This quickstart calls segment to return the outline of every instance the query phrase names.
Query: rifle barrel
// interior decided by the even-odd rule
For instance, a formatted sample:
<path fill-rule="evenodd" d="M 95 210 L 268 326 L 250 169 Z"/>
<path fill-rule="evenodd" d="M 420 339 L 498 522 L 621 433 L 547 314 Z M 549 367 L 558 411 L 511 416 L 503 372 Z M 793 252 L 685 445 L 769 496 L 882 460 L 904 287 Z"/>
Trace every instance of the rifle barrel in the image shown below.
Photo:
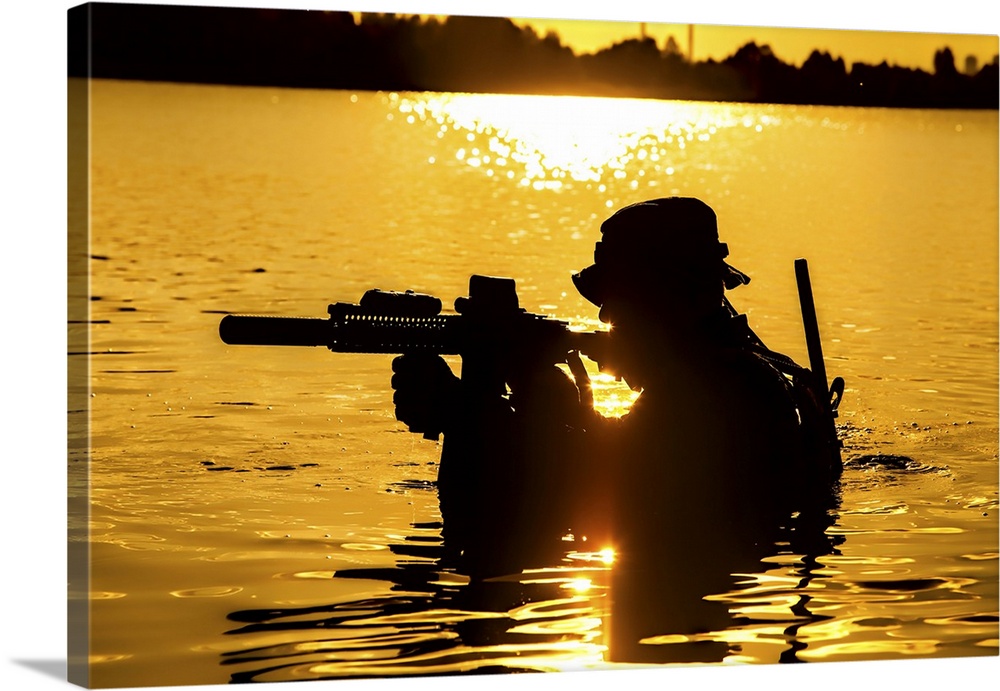
<path fill-rule="evenodd" d="M 220 322 L 219 333 L 223 342 L 232 345 L 304 346 L 326 346 L 330 341 L 331 319 L 302 317 L 239 315 L 226 315 Z"/>

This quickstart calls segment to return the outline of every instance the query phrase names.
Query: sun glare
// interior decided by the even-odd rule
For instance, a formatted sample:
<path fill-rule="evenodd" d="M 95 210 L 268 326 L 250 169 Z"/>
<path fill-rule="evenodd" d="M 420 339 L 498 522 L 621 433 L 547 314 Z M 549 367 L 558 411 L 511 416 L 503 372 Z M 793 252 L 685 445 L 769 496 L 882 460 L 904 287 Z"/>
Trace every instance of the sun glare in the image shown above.
<path fill-rule="evenodd" d="M 684 164 L 686 148 L 709 141 L 721 131 L 740 127 L 760 134 L 774 119 L 766 115 L 749 115 L 730 106 L 692 102 L 562 96 L 479 94 L 393 93 L 385 96 L 407 123 L 428 125 L 437 128 L 436 136 L 448 148 L 452 159 L 492 177 L 539 191 L 560 190 L 569 185 L 584 184 L 602 193 L 610 186 L 654 186 L 675 174 Z M 429 163 L 446 160 L 449 156 L 435 156 Z"/>
<path fill-rule="evenodd" d="M 581 594 L 590 591 L 593 586 L 593 582 L 587 578 L 577 578 L 571 580 L 563 585 L 565 588 Z"/>
<path fill-rule="evenodd" d="M 584 357 L 583 362 L 589 376 L 594 402 L 594 409 L 604 417 L 611 418 L 619 418 L 627 414 L 640 395 L 640 391 L 633 390 L 626 383 L 609 372 L 601 372 L 596 363 Z M 566 365 L 559 366 L 569 375 L 569 370 Z"/>

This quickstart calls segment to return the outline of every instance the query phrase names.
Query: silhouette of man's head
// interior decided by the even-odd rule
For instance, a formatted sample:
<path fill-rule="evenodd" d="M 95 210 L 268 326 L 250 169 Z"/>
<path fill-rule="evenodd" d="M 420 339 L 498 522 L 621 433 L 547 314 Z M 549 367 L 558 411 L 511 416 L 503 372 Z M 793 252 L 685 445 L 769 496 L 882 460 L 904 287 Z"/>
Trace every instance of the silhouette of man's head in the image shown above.
<path fill-rule="evenodd" d="M 620 209 L 601 225 L 602 239 L 595 245 L 594 264 L 573 275 L 573 281 L 582 296 L 600 307 L 600 319 L 612 325 L 618 347 L 599 364 L 621 376 L 635 389 L 643 388 L 660 379 L 668 363 L 683 363 L 684 359 L 664 358 L 664 352 L 699 354 L 717 338 L 717 318 L 722 314 L 724 290 L 748 283 L 749 277 L 725 263 L 728 247 L 719 241 L 716 214 L 707 204 L 695 198 L 671 197 L 641 202 Z"/>
<path fill-rule="evenodd" d="M 699 318 L 721 306 L 724 288 L 734 288 L 749 282 L 749 278 L 723 261 L 729 252 L 726 244 L 719 242 L 716 214 L 708 205 L 698 199 L 687 197 L 668 197 L 637 203 L 620 209 L 601 225 L 602 239 L 596 244 L 593 264 L 573 276 L 574 283 L 581 294 L 597 306 L 620 313 L 622 307 L 645 313 L 655 312 L 670 318 Z"/>

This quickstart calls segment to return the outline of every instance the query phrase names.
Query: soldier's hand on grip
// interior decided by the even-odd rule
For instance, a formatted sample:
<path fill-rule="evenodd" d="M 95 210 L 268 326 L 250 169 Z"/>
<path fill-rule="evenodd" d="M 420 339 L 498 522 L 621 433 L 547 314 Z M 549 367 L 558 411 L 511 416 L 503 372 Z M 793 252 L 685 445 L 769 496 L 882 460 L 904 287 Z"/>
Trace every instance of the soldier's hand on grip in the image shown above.
<path fill-rule="evenodd" d="M 397 420 L 406 424 L 411 432 L 422 434 L 429 439 L 437 439 L 440 434 L 448 431 L 454 421 L 460 394 L 460 379 L 454 375 L 446 362 L 440 356 L 428 354 L 407 354 L 396 357 L 392 363 L 391 387 L 394 391 L 393 400 Z"/>

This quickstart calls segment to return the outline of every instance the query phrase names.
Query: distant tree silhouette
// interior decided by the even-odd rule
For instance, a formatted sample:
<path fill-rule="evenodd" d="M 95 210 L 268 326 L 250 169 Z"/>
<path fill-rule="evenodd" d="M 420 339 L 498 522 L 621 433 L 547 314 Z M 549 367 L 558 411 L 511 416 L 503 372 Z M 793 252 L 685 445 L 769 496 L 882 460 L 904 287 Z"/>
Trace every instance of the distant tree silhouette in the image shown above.
<path fill-rule="evenodd" d="M 1000 61 L 996 55 L 991 62 L 985 65 L 971 78 L 971 100 L 977 105 L 971 106 L 976 108 L 987 107 L 997 108 L 998 94 L 998 82 L 1000 82 Z"/>
<path fill-rule="evenodd" d="M 798 92 L 802 103 L 827 104 L 842 104 L 848 99 L 851 84 L 844 60 L 839 57 L 835 59 L 827 52 L 813 50 L 800 69 L 798 83 Z"/>
<path fill-rule="evenodd" d="M 950 48 L 946 47 L 935 52 L 933 61 L 934 69 L 934 76 L 932 94 L 936 101 L 940 103 L 956 103 L 960 104 L 964 101 L 963 88 L 967 80 L 971 81 L 968 76 L 959 73 L 956 66 L 954 55 Z"/>
<path fill-rule="evenodd" d="M 507 18 L 449 17 L 442 22 L 428 22 L 431 32 L 422 32 L 420 39 L 407 45 L 411 77 L 432 91 L 514 91 L 542 92 L 549 88 L 557 88 L 571 78 L 573 51 L 561 44 L 555 34 L 542 38 L 529 28 L 520 28 Z"/>
<path fill-rule="evenodd" d="M 662 86 L 660 63 L 662 56 L 653 38 L 630 38 L 614 44 L 607 49 L 581 57 L 585 71 L 592 82 L 602 84 L 607 95 L 636 96 L 653 93 Z"/>
<path fill-rule="evenodd" d="M 920 95 L 928 93 L 931 83 L 931 76 L 919 70 L 912 70 L 895 66 L 890 66 L 884 61 L 875 66 L 855 62 L 851 67 L 852 95 L 848 104 L 864 106 L 895 107 L 917 105 L 930 105 L 929 102 L 920 103 L 921 99 L 926 101 L 927 97 Z"/>
<path fill-rule="evenodd" d="M 674 36 L 672 35 L 667 38 L 663 51 L 664 56 L 668 58 L 678 57 L 683 59 L 683 54 Z"/>
<path fill-rule="evenodd" d="M 787 102 L 798 83 L 797 70 L 792 66 L 782 62 L 775 56 L 769 45 L 759 46 L 753 41 L 742 47 L 732 56 L 724 61 L 741 75 L 752 96 L 750 100 L 762 102 Z"/>
<path fill-rule="evenodd" d="M 935 76 L 946 79 L 950 79 L 958 76 L 958 71 L 955 64 L 955 59 L 953 53 L 950 48 L 946 47 L 935 52 L 934 59 L 933 58 L 934 72 Z"/>
<path fill-rule="evenodd" d="M 854 63 L 848 72 L 842 59 L 815 50 L 799 68 L 779 60 L 769 46 L 749 42 L 723 61 L 688 62 L 671 35 L 661 51 L 653 38 L 628 38 L 596 53 L 577 56 L 552 31 L 542 36 L 505 18 L 451 16 L 444 19 L 369 13 L 362 14 L 358 23 L 350 13 L 340 12 L 92 3 L 69 10 L 69 75 L 104 78 L 341 89 L 459 91 L 565 94 L 864 106 L 998 108 L 998 58 L 971 75 L 958 72 L 951 48 L 942 48 L 934 54 L 934 73 L 882 64 Z"/>

